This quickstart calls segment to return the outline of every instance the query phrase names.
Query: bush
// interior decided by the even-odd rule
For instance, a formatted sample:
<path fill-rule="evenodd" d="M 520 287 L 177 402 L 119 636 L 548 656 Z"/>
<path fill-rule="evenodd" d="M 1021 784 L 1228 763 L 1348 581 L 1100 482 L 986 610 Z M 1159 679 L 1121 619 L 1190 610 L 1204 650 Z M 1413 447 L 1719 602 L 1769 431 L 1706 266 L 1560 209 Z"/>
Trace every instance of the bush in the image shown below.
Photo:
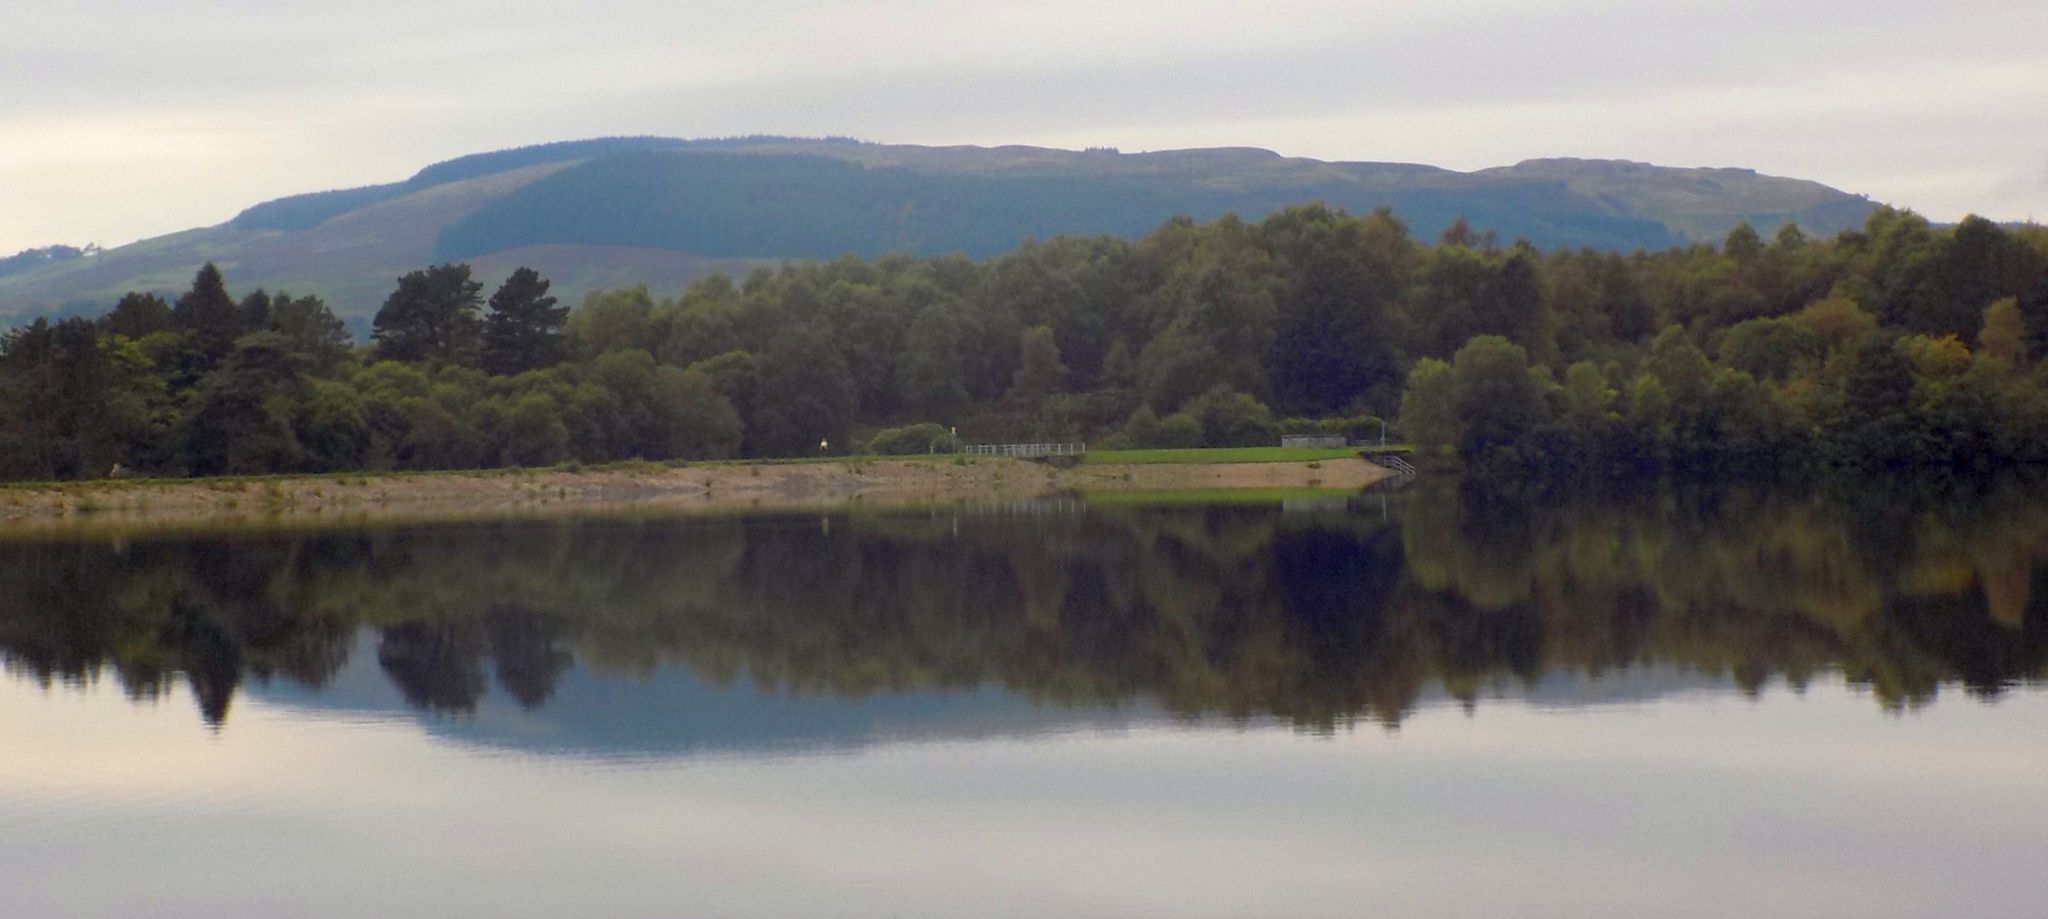
<path fill-rule="evenodd" d="M 1276 434 L 1285 435 L 1312 435 L 1341 436 L 1352 442 L 1361 443 L 1376 443 L 1380 437 L 1382 429 L 1381 420 L 1377 415 L 1363 414 L 1350 417 L 1322 418 L 1288 418 L 1275 421 Z M 1387 433 L 1392 436 L 1391 425 Z"/>
<path fill-rule="evenodd" d="M 952 453 L 957 451 L 957 443 L 947 427 L 934 423 L 920 423 L 904 427 L 884 429 L 876 433 L 869 443 L 869 452 L 878 455 L 904 455 L 934 453 Z"/>
<path fill-rule="evenodd" d="M 1212 447 L 1269 446 L 1276 442 L 1277 431 L 1268 408 L 1252 396 L 1218 385 L 1184 406 L 1182 412 L 1198 422 L 1201 446 Z"/>
<path fill-rule="evenodd" d="M 1141 405 L 1130 416 L 1123 428 L 1122 435 L 1132 448 L 1150 448 L 1160 446 L 1160 419 L 1150 406 Z"/>
<path fill-rule="evenodd" d="M 1161 420 L 1149 406 L 1141 406 L 1131 414 L 1122 432 L 1114 437 L 1119 446 L 1102 443 L 1101 449 L 1148 449 L 1189 448 L 1201 446 L 1203 441 L 1203 429 L 1200 421 L 1190 414 L 1178 413 Z"/>
<path fill-rule="evenodd" d="M 1160 420 L 1155 443 L 1150 446 L 1161 448 L 1190 448 L 1200 446 L 1203 438 L 1202 424 L 1191 416 L 1184 413 L 1178 413 Z"/>

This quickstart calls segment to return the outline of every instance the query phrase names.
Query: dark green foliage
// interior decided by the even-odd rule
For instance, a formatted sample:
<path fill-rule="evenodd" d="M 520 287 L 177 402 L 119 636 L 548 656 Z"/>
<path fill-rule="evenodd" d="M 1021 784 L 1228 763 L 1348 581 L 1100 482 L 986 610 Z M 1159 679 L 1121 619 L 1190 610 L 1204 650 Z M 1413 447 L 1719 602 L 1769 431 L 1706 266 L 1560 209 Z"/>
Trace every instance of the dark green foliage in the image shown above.
<path fill-rule="evenodd" d="M 347 383 L 319 378 L 302 395 L 302 401 L 293 420 L 293 434 L 302 449 L 301 460 L 307 471 L 336 472 L 364 469 L 368 463 L 372 435 L 363 396 Z"/>
<path fill-rule="evenodd" d="M 1203 434 L 1201 422 L 1188 414 L 1176 413 L 1160 420 L 1155 441 L 1145 444 L 1132 444 L 1136 447 L 1153 447 L 1169 449 L 1181 449 L 1202 446 Z"/>
<path fill-rule="evenodd" d="M 331 373 L 350 356 L 353 342 L 344 323 L 334 315 L 325 302 L 314 296 L 296 297 L 282 292 L 270 300 L 268 315 L 268 329 L 282 337 L 286 348 L 315 373 Z"/>
<path fill-rule="evenodd" d="M 824 336 L 803 330 L 785 333 L 761 358 L 755 412 L 748 429 L 748 444 L 756 456 L 801 456 L 850 452 L 850 430 L 859 409 L 858 396 L 845 362 Z"/>
<path fill-rule="evenodd" d="M 1537 275 L 1537 255 L 1524 247 L 1507 254 L 1452 245 L 1438 246 L 1424 269 L 1417 298 L 1413 302 L 1411 323 L 1423 333 L 1432 353 L 1450 353 L 1466 340 L 1483 335 L 1498 335 L 1543 355 L 1555 348 L 1551 338 L 1552 322 Z"/>
<path fill-rule="evenodd" d="M 1279 300 L 1276 330 L 1268 364 L 1274 401 L 1283 411 L 1295 414 L 1328 414 L 1343 410 L 1370 390 L 1389 391 L 1399 382 L 1390 304 L 1406 287 L 1410 246 L 1405 229 L 1384 210 L 1361 222 L 1319 206 L 1286 210 L 1263 222 L 1260 231 L 1274 251 L 1288 285 Z"/>
<path fill-rule="evenodd" d="M 744 424 L 731 402 L 720 393 L 714 380 L 702 373 L 665 366 L 656 369 L 653 398 L 656 435 L 654 443 L 658 459 L 727 459 L 737 455 L 743 441 Z"/>
<path fill-rule="evenodd" d="M 1913 367 L 1900 352 L 1895 339 L 1881 333 L 1871 333 L 1855 342 L 1845 357 L 1847 368 L 1842 380 L 1847 418 L 1853 425 L 1874 423 L 1899 413 L 1906 407 L 1914 385 Z"/>
<path fill-rule="evenodd" d="M 1458 441 L 1458 412 L 1456 378 L 1450 363 L 1436 358 L 1423 358 L 1410 369 L 1400 406 L 1399 425 L 1404 437 L 1419 447 L 1435 450 L 1442 450 L 1455 446 Z"/>
<path fill-rule="evenodd" d="M 272 320 L 271 313 L 273 301 L 267 292 L 259 288 L 244 297 L 236 308 L 236 330 L 238 335 L 264 330 L 270 327 Z"/>
<path fill-rule="evenodd" d="M 1399 412 L 1401 434 L 1429 452 L 1457 453 L 1475 468 L 1598 475 L 1671 468 L 1748 475 L 1827 466 L 1992 465 L 2048 458 L 2048 373 L 2038 369 L 2048 234 L 1978 221 L 1944 230 L 1903 212 L 1878 210 L 1861 231 L 1822 241 L 1782 228 L 1769 243 L 1738 229 L 1722 252 L 1705 246 L 1654 253 L 1542 252 L 1454 227 L 1444 245 L 1422 246 L 1385 210 L 1359 219 L 1326 207 L 1294 207 L 1261 222 L 1170 220 L 1133 244 L 1105 237 L 1051 239 L 980 264 L 959 256 L 856 258 L 758 268 L 742 280 L 709 275 L 671 299 L 641 287 L 594 292 L 573 312 L 553 303 L 539 275 L 520 270 L 495 295 L 489 324 L 477 317 L 480 287 L 461 264 L 421 269 L 402 278 L 380 317 L 375 352 L 358 351 L 321 300 L 260 291 L 232 300 L 217 269 L 203 268 L 176 308 L 133 294 L 97 323 L 31 326 L 13 333 L 0 364 L 0 474 L 16 478 L 102 475 L 114 465 L 149 473 L 424 468 L 849 453 L 877 446 L 853 433 L 886 430 L 889 449 L 930 449 L 930 423 L 974 441 L 1121 439 L 1136 446 L 1267 445 L 1284 430 L 1376 439 L 1379 418 Z M 1953 338 L 1964 301 L 1995 294 Z"/>
<path fill-rule="evenodd" d="M 199 406 L 184 426 L 182 455 L 184 468 L 192 475 L 249 474 L 303 469 L 304 450 L 291 423 L 294 408 L 306 398 L 308 387 L 287 341 L 275 332 L 254 333 L 238 345 L 217 374 L 210 377 L 199 390 Z"/>
<path fill-rule="evenodd" d="M 67 478 L 104 476 L 117 464 L 134 464 L 145 452 L 161 402 L 162 387 L 135 351 L 100 342 L 94 322 L 76 317 L 52 325 L 44 319 L 0 336 L 0 406 L 7 408 L 0 420 L 0 476 L 11 478 Z"/>
<path fill-rule="evenodd" d="M 2044 265 L 2037 278 L 2020 300 L 2020 310 L 2026 330 L 2027 351 L 2030 359 L 2038 361 L 2048 356 L 2048 265 Z"/>
<path fill-rule="evenodd" d="M 481 283 L 472 280 L 468 264 L 444 264 L 412 272 L 398 279 L 398 285 L 376 315 L 373 324 L 377 355 L 384 359 L 417 362 L 427 361 L 466 364 L 476 361 L 482 324 L 477 315 L 480 304 Z"/>
<path fill-rule="evenodd" d="M 561 405 L 545 392 L 534 391 L 515 398 L 505 410 L 503 423 L 504 443 L 499 457 L 505 464 L 520 466 L 544 466 L 559 463 L 570 457 L 569 430 L 563 419 Z"/>
<path fill-rule="evenodd" d="M 1201 445 L 1208 447 L 1272 446 L 1277 442 L 1278 433 L 1269 409 L 1250 395 L 1234 391 L 1227 386 L 1219 386 L 1186 404 L 1181 413 L 1196 420 L 1201 430 Z"/>
<path fill-rule="evenodd" d="M 1456 383 L 1455 409 L 1459 421 L 1458 454 L 1468 462 L 1484 465 L 1514 464 L 1535 446 L 1531 434 L 1549 420 L 1544 395 L 1531 375 L 1526 350 L 1501 336 L 1478 336 L 1457 352 L 1451 365 Z"/>
<path fill-rule="evenodd" d="M 905 346 L 900 361 L 895 362 L 895 389 L 907 411 L 923 417 L 957 418 L 970 402 L 965 383 L 962 329 L 954 306 L 941 302 L 925 307 L 911 322 L 905 334 Z"/>
<path fill-rule="evenodd" d="M 190 289 L 178 298 L 173 309 L 174 325 L 187 339 L 194 355 L 189 368 L 196 375 L 214 367 L 232 350 L 234 340 L 242 331 L 238 308 L 227 292 L 222 274 L 212 263 L 207 263 L 197 273 Z"/>
<path fill-rule="evenodd" d="M 1993 222 L 1972 215 L 1946 234 L 1937 234 L 1915 215 L 1881 212 L 1872 218 L 1872 228 L 1879 231 L 1880 259 L 1884 267 L 1877 277 L 1882 301 L 1878 313 L 1886 323 L 1906 330 L 1955 335 L 1969 342 L 1975 334 L 1983 309 L 1999 298 L 2023 294 L 2048 262 L 2048 252 L 2042 252 Z"/>
<path fill-rule="evenodd" d="M 643 285 L 627 289 L 592 292 L 570 318 L 568 333 L 580 355 L 587 358 L 618 350 L 655 351 L 662 345 L 654 323 L 654 300 L 647 288 Z"/>
<path fill-rule="evenodd" d="M 875 434 L 870 440 L 867 452 L 879 455 L 904 455 L 957 452 L 958 446 L 957 440 L 946 426 L 928 422 L 903 427 L 883 429 Z"/>
<path fill-rule="evenodd" d="M 152 334 L 172 331 L 176 327 L 171 305 L 155 294 L 132 292 L 123 296 L 101 322 L 101 328 L 106 334 L 140 339 Z"/>
<path fill-rule="evenodd" d="M 1719 359 L 1726 366 L 1746 372 L 1758 378 L 1781 382 L 1803 369 L 1811 369 L 1825 351 L 1825 342 L 1808 327 L 1791 318 L 1749 319 L 1727 330 L 1719 339 L 1718 350 Z"/>
<path fill-rule="evenodd" d="M 556 298 L 546 295 L 550 284 L 530 268 L 521 267 L 491 296 L 482 336 L 483 369 L 494 375 L 511 375 L 552 366 L 562 361 L 566 355 L 563 333 L 571 309 L 558 305 Z"/>
<path fill-rule="evenodd" d="M 1161 420 L 1149 405 L 1140 405 L 1129 417 L 1119 432 L 1131 448 L 1148 448 L 1164 446 L 1161 442 Z"/>
<path fill-rule="evenodd" d="M 1064 388 L 1068 373 L 1050 328 L 1045 325 L 1026 330 L 1021 336 L 1017 369 L 1008 395 L 1034 413 L 1050 397 Z"/>

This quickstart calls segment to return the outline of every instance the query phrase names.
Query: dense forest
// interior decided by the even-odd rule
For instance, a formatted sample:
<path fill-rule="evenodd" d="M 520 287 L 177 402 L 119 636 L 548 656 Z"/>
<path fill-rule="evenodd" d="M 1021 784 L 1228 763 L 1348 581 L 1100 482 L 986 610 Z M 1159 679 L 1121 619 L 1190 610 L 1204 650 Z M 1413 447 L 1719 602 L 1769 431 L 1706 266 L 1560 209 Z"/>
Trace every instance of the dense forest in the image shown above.
<path fill-rule="evenodd" d="M 1139 446 L 1263 444 L 1284 430 L 1375 431 L 1384 416 L 1420 447 L 1503 472 L 1682 468 L 1769 472 L 1832 466 L 1983 465 L 2048 460 L 2048 231 L 1972 219 L 1940 228 L 1907 211 L 1878 210 L 1861 229 L 1815 240 L 1788 226 L 1768 240 L 1742 225 L 1723 244 L 1628 254 L 1506 245 L 1460 222 L 1426 243 L 1386 209 L 1362 216 L 1306 205 L 1255 222 L 1171 220 L 1141 238 L 1057 237 L 993 258 L 887 256 L 785 264 L 738 279 L 709 275 L 670 300 L 636 288 L 595 293 L 573 310 L 549 297 L 547 280 L 522 269 L 488 296 L 462 263 L 425 267 L 400 279 L 360 345 L 319 299 L 258 290 L 236 297 L 212 264 L 176 300 L 130 293 L 99 319 L 39 320 L 0 339 L 0 478 L 96 478 L 117 470 L 166 475 L 456 468 L 584 462 L 929 451 L 963 440 L 1074 439 Z"/>

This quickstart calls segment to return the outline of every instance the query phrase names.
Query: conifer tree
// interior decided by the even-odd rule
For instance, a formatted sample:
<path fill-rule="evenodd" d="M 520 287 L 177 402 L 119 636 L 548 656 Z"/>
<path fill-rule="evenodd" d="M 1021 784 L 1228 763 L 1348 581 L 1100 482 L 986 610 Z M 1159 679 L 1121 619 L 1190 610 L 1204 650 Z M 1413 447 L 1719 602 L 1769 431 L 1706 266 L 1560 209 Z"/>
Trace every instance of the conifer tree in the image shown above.
<path fill-rule="evenodd" d="M 445 264 L 411 272 L 399 279 L 397 287 L 372 320 L 378 358 L 412 362 L 435 361 L 463 364 L 473 363 L 477 355 L 482 322 L 478 317 L 481 283 L 472 280 L 468 264 Z"/>
<path fill-rule="evenodd" d="M 570 312 L 570 307 L 557 305 L 557 298 L 548 295 L 550 283 L 531 268 L 521 267 L 491 296 L 482 335 L 484 369 L 494 375 L 511 375 L 558 364 L 565 356 L 563 334 Z"/>
<path fill-rule="evenodd" d="M 200 370 L 209 369 L 219 363 L 232 349 L 239 331 L 237 306 L 226 290 L 222 273 L 213 263 L 207 262 L 195 275 L 191 288 L 178 298 L 173 308 L 173 316 L 178 330 L 188 335 L 195 350 Z"/>

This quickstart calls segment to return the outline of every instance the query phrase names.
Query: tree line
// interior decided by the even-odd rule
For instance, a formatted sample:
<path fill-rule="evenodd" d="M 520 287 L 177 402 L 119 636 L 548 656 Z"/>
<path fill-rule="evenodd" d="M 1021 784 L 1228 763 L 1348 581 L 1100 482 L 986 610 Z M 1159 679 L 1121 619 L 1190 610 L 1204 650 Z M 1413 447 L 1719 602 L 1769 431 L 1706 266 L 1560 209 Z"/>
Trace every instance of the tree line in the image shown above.
<path fill-rule="evenodd" d="M 1404 432 L 1419 446 L 1488 473 L 1590 475 L 1673 469 L 1750 476 L 1937 466 L 1967 471 L 2048 462 L 2048 236 L 2035 226 L 2013 232 L 1973 216 L 1951 230 L 1937 230 L 1910 214 L 1886 211 L 1873 216 L 1865 229 L 1816 245 L 1788 227 L 1768 246 L 1739 226 L 1719 252 L 1679 255 L 1692 269 L 1666 278 L 1688 307 L 1656 317 L 1630 337 L 1573 349 L 1568 338 L 1491 333 L 1471 338 L 1452 354 L 1421 357 L 1410 369 L 1399 412 Z M 1568 287 L 1579 280 L 1565 273 L 1547 281 Z"/>
<path fill-rule="evenodd" d="M 1862 228 L 1818 241 L 1787 225 L 1768 241 L 1741 225 L 1721 245 L 1626 253 L 1505 245 L 1459 221 L 1427 243 L 1385 208 L 1362 217 L 1311 204 L 1252 221 L 1172 219 L 1141 238 L 1054 237 L 994 258 L 882 256 L 762 267 L 743 278 L 709 275 L 671 299 L 637 288 L 594 292 L 572 311 L 530 268 L 517 271 L 488 297 L 466 264 L 441 264 L 405 274 L 375 317 L 373 341 L 357 344 L 319 298 L 255 290 L 237 298 L 211 264 L 175 300 L 131 292 L 98 319 L 39 320 L 0 339 L 0 478 L 98 478 L 117 468 L 160 475 L 422 469 L 949 449 L 955 440 L 1057 439 L 1144 446 L 1261 445 L 1285 430 L 1372 432 L 1392 416 L 1415 442 L 1483 467 L 1776 469 L 1791 464 L 2004 463 L 2048 459 L 2048 232 L 1973 218 L 1942 228 L 1906 211 L 1879 209 Z"/>

